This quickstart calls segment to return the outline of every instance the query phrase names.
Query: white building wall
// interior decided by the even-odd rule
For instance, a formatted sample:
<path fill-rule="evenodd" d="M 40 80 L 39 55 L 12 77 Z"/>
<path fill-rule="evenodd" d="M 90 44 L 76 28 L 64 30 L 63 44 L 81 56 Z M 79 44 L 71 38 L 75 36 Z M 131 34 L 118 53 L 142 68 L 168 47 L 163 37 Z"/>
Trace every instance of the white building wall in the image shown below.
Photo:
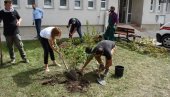
<path fill-rule="evenodd" d="M 161 15 L 165 15 L 165 22 L 170 21 L 170 15 L 168 12 L 167 14 L 165 10 L 166 4 L 167 3 L 163 3 L 163 8 L 161 12 L 159 12 L 157 6 L 158 8 L 158 0 L 156 0 L 155 8 L 154 9 L 152 13 L 149 9 L 150 9 L 150 4 L 151 0 L 144 0 L 143 15 L 142 24 L 158 24 L 160 23 L 156 20 L 158 19 L 157 16 Z"/>
<path fill-rule="evenodd" d="M 44 11 L 44 17 L 42 23 L 43 26 L 52 25 L 67 25 L 69 18 L 74 17 L 78 18 L 82 23 L 82 25 L 86 25 L 86 21 L 88 21 L 90 25 L 104 25 L 105 15 L 104 15 L 106 10 L 100 10 L 100 6 L 101 0 L 96 0 L 96 9 L 92 10 L 87 9 L 87 6 L 88 0 L 83 0 L 83 9 L 77 10 L 74 9 L 74 0 L 69 0 L 69 8 L 67 9 L 61 9 L 59 8 L 60 0 L 54 0 L 54 8 L 43 8 L 43 0 L 37 0 L 38 4 L 38 7 L 43 9 Z M 32 8 L 29 8 L 25 5 L 27 5 L 27 0 L 19 0 L 19 7 L 17 8 L 15 8 L 19 13 L 21 16 L 23 20 L 22 22 L 22 26 L 32 26 Z M 110 6 L 115 6 L 117 11 L 118 5 L 118 0 L 108 0 L 108 10 Z M 1 0 L 0 3 L 1 8 L 3 8 L 3 1 L 5 0 Z"/>

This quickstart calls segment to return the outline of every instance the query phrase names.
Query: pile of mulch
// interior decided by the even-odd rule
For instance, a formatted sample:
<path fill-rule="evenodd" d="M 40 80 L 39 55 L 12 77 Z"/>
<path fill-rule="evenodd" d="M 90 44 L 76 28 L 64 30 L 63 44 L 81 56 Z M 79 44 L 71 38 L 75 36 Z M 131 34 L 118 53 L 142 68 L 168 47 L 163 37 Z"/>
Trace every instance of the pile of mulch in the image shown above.
<path fill-rule="evenodd" d="M 65 84 L 66 89 L 70 92 L 86 92 L 88 90 L 88 86 L 89 87 L 91 82 L 90 81 L 86 79 L 75 70 L 74 72 L 75 72 L 77 73 L 75 77 L 76 78 L 70 78 L 70 76 L 68 76 L 65 72 L 64 75 L 66 75 L 62 77 L 57 75 L 52 76 L 44 77 L 42 82 L 40 83 L 43 85 L 49 85 L 53 86 L 57 84 Z M 74 71 L 72 70 L 69 72 L 73 72 Z"/>

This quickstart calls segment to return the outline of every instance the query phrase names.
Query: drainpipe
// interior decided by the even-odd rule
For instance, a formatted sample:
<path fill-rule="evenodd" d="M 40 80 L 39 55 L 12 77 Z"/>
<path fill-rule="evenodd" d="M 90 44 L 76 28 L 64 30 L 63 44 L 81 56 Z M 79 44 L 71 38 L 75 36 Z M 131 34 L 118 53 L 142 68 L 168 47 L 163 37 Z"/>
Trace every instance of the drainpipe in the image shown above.
<path fill-rule="evenodd" d="M 126 21 L 125 21 L 127 25 L 128 23 L 128 16 L 129 4 L 129 0 L 127 0 L 127 4 L 126 11 Z"/>

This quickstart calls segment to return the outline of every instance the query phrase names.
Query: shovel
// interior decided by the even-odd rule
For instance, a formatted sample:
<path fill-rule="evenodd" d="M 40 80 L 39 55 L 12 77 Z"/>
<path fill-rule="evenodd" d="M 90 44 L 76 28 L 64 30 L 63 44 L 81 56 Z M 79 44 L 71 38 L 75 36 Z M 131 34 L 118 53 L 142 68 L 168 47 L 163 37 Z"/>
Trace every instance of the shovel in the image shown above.
<path fill-rule="evenodd" d="M 66 65 L 62 55 L 60 54 L 62 53 L 57 52 L 59 55 L 59 57 L 62 61 L 65 66 L 65 67 L 68 71 L 68 66 Z"/>
<path fill-rule="evenodd" d="M 65 67 L 67 71 L 65 73 L 66 77 L 70 79 L 70 80 L 77 81 L 78 79 L 78 75 L 76 71 L 74 70 L 70 70 L 70 72 L 67 65 L 66 65 L 62 55 L 60 54 L 62 53 L 57 52 L 59 55 L 59 57 L 62 61 L 65 66 Z"/>
<path fill-rule="evenodd" d="M 104 80 L 104 76 L 101 76 L 100 73 L 98 79 L 97 77 L 97 82 L 101 85 L 106 85 L 106 81 Z"/>

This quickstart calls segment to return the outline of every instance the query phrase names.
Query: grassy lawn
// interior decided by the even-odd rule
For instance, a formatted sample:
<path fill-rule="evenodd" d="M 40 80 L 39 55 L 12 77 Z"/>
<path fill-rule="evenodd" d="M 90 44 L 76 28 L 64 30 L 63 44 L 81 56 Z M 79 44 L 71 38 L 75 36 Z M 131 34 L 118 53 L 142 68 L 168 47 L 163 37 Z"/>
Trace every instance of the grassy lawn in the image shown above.
<path fill-rule="evenodd" d="M 78 92 L 70 93 L 66 88 L 66 84 L 44 85 L 41 84 L 43 79 L 46 77 L 55 75 L 59 80 L 64 79 L 63 71 L 67 71 L 66 70 L 63 64 L 62 67 L 52 66 L 51 64 L 50 69 L 50 73 L 46 74 L 44 73 L 43 56 L 43 51 L 39 42 L 35 40 L 33 41 L 24 41 L 24 43 L 27 55 L 31 63 L 27 64 L 20 62 L 21 59 L 19 55 L 18 50 L 16 50 L 16 55 L 17 57 L 16 62 L 18 63 L 11 65 L 13 64 L 8 63 L 9 57 L 6 49 L 3 46 L 4 57 L 3 55 L 5 64 L 0 67 L 0 97 L 170 97 L 170 56 L 164 57 L 154 57 L 138 53 L 134 51 L 130 51 L 130 50 L 121 46 L 117 46 L 116 54 L 113 57 L 113 65 L 110 69 L 109 74 L 106 79 L 107 84 L 104 86 L 99 85 L 96 80 L 92 72 L 97 66 L 96 62 L 93 60 L 87 67 L 85 74 L 89 79 L 91 83 L 89 87 L 87 88 L 86 92 Z M 115 70 L 115 65 L 120 65 L 124 66 L 125 70 L 122 78 L 117 78 L 113 77 Z M 62 61 L 58 58 L 57 54 L 55 54 L 58 62 L 62 64 Z M 78 68 L 83 65 L 83 63 L 77 66 Z M 53 63 L 50 61 L 49 59 L 49 63 Z"/>

